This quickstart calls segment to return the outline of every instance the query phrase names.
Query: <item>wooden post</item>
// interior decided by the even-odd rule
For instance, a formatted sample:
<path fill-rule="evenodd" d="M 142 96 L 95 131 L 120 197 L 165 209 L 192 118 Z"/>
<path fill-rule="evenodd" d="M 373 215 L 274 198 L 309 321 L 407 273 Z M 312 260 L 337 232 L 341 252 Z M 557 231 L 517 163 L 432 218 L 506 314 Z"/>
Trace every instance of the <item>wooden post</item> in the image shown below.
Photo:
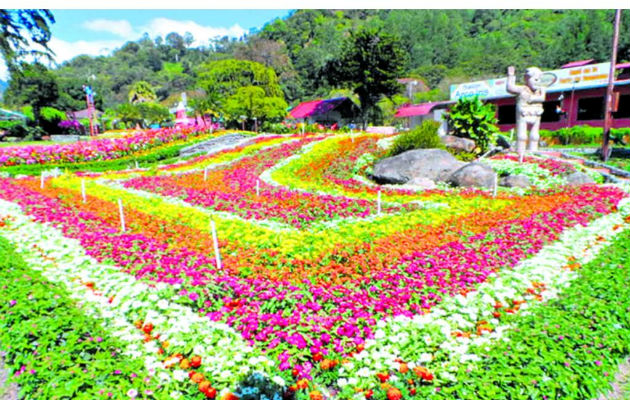
<path fill-rule="evenodd" d="M 123 209 L 122 200 L 120 199 L 118 199 L 119 212 L 120 216 L 121 232 L 125 232 L 126 231 L 124 214 Z"/>
<path fill-rule="evenodd" d="M 614 86 L 616 63 L 617 50 L 618 44 L 621 9 L 617 9 L 615 14 L 614 29 L 611 60 L 609 80 L 605 100 L 605 114 L 603 132 L 603 139 L 601 153 L 602 160 L 607 161 L 609 157 L 610 153 L 609 145 L 610 131 L 612 123 L 612 101 Z"/>
<path fill-rule="evenodd" d="M 215 259 L 216 265 L 219 270 L 222 269 L 221 259 L 218 244 L 217 234 L 216 230 L 216 226 L 214 220 L 210 220 L 212 234 L 214 251 L 215 253 Z"/>

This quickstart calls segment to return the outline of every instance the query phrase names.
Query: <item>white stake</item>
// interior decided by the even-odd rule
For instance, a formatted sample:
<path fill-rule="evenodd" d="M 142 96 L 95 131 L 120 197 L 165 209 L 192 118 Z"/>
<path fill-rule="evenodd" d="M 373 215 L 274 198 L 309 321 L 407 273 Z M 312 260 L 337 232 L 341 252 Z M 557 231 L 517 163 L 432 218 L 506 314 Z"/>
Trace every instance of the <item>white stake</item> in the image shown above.
<path fill-rule="evenodd" d="M 377 214 L 380 215 L 381 213 L 381 191 L 379 190 L 377 194 Z"/>
<path fill-rule="evenodd" d="M 218 243 L 217 235 L 216 230 L 216 226 L 214 220 L 210 221 L 213 240 L 213 244 L 215 255 L 215 259 L 218 270 L 222 269 L 221 260 Z"/>
<path fill-rule="evenodd" d="M 256 195 L 259 196 L 260 196 L 260 182 L 259 178 L 256 182 Z"/>
<path fill-rule="evenodd" d="M 125 227 L 125 222 L 123 210 L 122 200 L 120 199 L 118 199 L 119 210 L 121 227 L 121 232 L 125 232 L 126 228 Z"/>
<path fill-rule="evenodd" d="M 44 184 L 45 180 L 43 171 L 42 170 L 40 177 L 40 188 L 43 189 L 44 189 Z"/>
<path fill-rule="evenodd" d="M 498 177 L 496 173 L 495 173 L 493 181 L 493 197 L 495 197 L 497 196 L 498 184 Z"/>
<path fill-rule="evenodd" d="M 83 203 L 86 203 L 86 194 L 85 181 L 83 178 L 81 181 L 81 187 L 82 197 Z"/>
<path fill-rule="evenodd" d="M 139 165 L 137 159 L 135 162 L 135 168 L 138 169 L 139 169 Z"/>
<path fill-rule="evenodd" d="M 208 170 L 207 166 L 204 170 L 204 181 L 207 181 L 208 175 Z"/>

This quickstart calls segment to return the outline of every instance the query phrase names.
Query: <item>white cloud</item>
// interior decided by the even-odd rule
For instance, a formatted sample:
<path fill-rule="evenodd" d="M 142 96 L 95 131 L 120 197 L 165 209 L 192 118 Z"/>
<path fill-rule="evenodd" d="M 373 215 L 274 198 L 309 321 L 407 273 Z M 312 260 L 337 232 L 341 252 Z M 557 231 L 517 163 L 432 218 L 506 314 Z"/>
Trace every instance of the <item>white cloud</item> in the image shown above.
<path fill-rule="evenodd" d="M 125 20 L 117 20 L 97 19 L 95 20 L 86 21 L 81 25 L 86 29 L 94 31 L 100 31 L 109 32 L 115 35 L 125 38 L 129 38 L 134 36 L 134 31 L 129 21 Z"/>
<path fill-rule="evenodd" d="M 146 32 L 153 38 L 159 35 L 163 37 L 172 32 L 176 32 L 183 36 L 186 32 L 190 32 L 194 38 L 193 46 L 197 46 L 208 45 L 208 40 L 213 38 L 226 36 L 233 37 L 242 37 L 247 31 L 237 24 L 228 28 L 220 27 L 204 26 L 190 20 L 186 21 L 181 21 L 164 18 L 155 18 L 145 26 L 140 28 L 142 33 Z"/>
<path fill-rule="evenodd" d="M 87 21 L 82 24 L 83 28 L 95 31 L 104 31 L 117 35 L 121 39 L 86 41 L 88 40 L 66 41 L 53 36 L 48 44 L 50 49 L 55 53 L 55 61 L 59 64 L 80 55 L 88 55 L 93 56 L 108 55 L 128 41 L 138 40 L 146 31 L 152 39 L 158 36 L 166 37 L 170 32 L 176 32 L 183 36 L 186 32 L 190 32 L 194 38 L 193 47 L 209 45 L 209 39 L 226 36 L 233 37 L 240 37 L 248 32 L 237 24 L 228 28 L 199 25 L 196 21 L 186 20 L 181 21 L 165 18 L 155 18 L 145 25 L 135 29 L 127 20 L 113 20 L 99 19 Z M 8 80 L 8 73 L 4 62 L 0 58 L 0 79 Z"/>

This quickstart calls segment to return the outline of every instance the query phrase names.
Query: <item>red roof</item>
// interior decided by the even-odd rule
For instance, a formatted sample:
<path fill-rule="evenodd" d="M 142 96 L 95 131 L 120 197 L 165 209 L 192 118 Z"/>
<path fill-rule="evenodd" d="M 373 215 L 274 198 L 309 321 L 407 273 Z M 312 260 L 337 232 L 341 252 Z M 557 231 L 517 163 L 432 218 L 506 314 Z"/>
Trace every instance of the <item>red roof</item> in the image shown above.
<path fill-rule="evenodd" d="M 566 68 L 570 68 L 582 66 L 590 64 L 594 62 L 594 59 L 590 59 L 586 60 L 583 60 L 571 62 L 561 66 L 560 68 L 562 69 Z"/>
<path fill-rule="evenodd" d="M 435 106 L 442 104 L 451 103 L 448 101 L 444 101 L 440 102 L 433 102 L 411 105 L 403 106 L 397 110 L 395 117 L 397 118 L 417 116 L 427 115 L 432 111 Z"/>
<path fill-rule="evenodd" d="M 291 118 L 298 119 L 306 118 L 310 116 L 324 114 L 334 109 L 349 98 L 346 97 L 341 97 L 325 100 L 315 100 L 301 103 L 292 109 L 289 114 Z"/>

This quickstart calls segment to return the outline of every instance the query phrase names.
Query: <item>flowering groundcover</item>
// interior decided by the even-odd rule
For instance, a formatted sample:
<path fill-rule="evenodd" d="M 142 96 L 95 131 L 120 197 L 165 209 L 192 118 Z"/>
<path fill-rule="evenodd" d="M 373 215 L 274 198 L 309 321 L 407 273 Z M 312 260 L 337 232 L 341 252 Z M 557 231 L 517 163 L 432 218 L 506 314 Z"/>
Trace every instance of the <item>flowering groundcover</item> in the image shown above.
<path fill-rule="evenodd" d="M 480 190 L 436 190 L 420 192 L 407 188 L 376 188 L 361 181 L 362 167 L 356 168 L 363 155 L 376 150 L 379 135 L 336 136 L 297 136 L 263 138 L 159 170 L 67 175 L 46 180 L 43 189 L 38 178 L 0 179 L 0 235 L 8 239 L 29 265 L 78 301 L 78 307 L 90 322 L 106 328 L 102 336 L 120 338 L 120 354 L 143 365 L 134 375 L 142 377 L 142 386 L 129 379 L 122 390 L 105 380 L 97 396 L 164 398 L 389 398 L 502 398 L 541 398 L 588 398 L 606 387 L 607 375 L 627 347 L 608 348 L 600 361 L 598 378 L 581 380 L 555 370 L 529 368 L 538 389 L 524 391 L 515 360 L 507 384 L 496 381 L 496 365 L 484 363 L 506 353 L 501 344 L 523 341 L 521 323 L 527 316 L 553 313 L 552 301 L 562 302 L 586 269 L 580 267 L 628 227 L 626 191 L 618 186 L 590 185 L 577 188 L 562 185 L 562 174 L 580 167 L 552 165 L 543 159 L 530 159 L 526 170 L 539 177 L 558 176 L 557 186 L 521 192 L 502 190 L 496 198 Z M 541 354 L 517 346 L 525 363 L 549 363 L 559 357 L 558 351 Z M 209 220 L 217 226 L 222 263 L 216 263 Z M 126 228 L 121 232 L 118 199 L 124 206 Z M 568 346 L 584 345 L 583 339 L 564 335 Z M 508 170 L 513 159 L 494 160 Z M 627 298 L 627 288 L 618 287 L 618 298 Z M 85 201 L 81 197 L 82 184 L 88 189 Z M 36 398 L 30 390 L 23 389 L 26 398 Z M 479 376 L 471 386 L 468 376 Z M 42 380 L 46 389 L 55 382 Z M 383 199 L 379 214 L 377 198 Z"/>

